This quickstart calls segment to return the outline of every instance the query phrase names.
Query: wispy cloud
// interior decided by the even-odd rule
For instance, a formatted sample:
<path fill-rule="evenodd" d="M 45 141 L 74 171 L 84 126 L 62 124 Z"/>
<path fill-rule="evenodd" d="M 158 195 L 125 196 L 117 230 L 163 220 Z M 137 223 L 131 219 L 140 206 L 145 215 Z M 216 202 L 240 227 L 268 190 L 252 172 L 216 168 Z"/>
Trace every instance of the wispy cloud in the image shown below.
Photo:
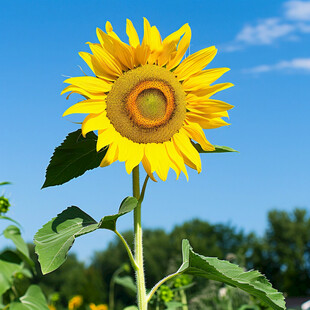
<path fill-rule="evenodd" d="M 297 40 L 302 33 L 310 33 L 310 1 L 291 0 L 283 3 L 283 12 L 282 16 L 276 17 L 271 17 L 266 19 L 262 19 L 250 24 L 245 25 L 237 35 L 233 41 L 223 47 L 224 50 L 228 52 L 239 50 L 251 45 L 270 45 L 281 40 Z"/>
<path fill-rule="evenodd" d="M 292 0 L 285 3 L 284 4 L 285 12 L 284 14 L 287 19 L 295 20 L 300 21 L 310 21 L 310 2 L 308 1 Z"/>
<path fill-rule="evenodd" d="M 249 44 L 255 44 L 259 45 L 264 44 L 270 44 L 279 38 L 290 35 L 296 30 L 296 26 L 286 23 L 282 22 L 279 18 L 270 18 L 259 21 L 255 26 L 250 25 L 246 25 L 240 32 L 236 37 L 236 42 L 243 42 Z"/>
<path fill-rule="evenodd" d="M 275 64 L 269 65 L 262 65 L 258 66 L 248 69 L 243 70 L 244 73 L 255 73 L 255 74 L 268 72 L 273 71 L 285 70 L 289 72 L 290 71 L 294 70 L 295 71 L 301 71 L 305 72 L 310 73 L 310 58 L 295 58 L 295 59 L 288 61 L 282 61 Z"/>

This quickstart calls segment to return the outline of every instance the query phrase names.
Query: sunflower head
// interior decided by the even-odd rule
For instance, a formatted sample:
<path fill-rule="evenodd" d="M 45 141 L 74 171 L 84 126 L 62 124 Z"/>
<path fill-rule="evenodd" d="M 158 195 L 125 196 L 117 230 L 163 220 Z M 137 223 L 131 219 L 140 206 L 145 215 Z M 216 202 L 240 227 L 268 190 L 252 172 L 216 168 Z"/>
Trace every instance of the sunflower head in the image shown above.
<path fill-rule="evenodd" d="M 106 33 L 97 28 L 98 43 L 88 43 L 92 53 L 80 52 L 81 56 L 96 76 L 86 76 L 70 78 L 64 82 L 69 84 L 63 92 L 77 93 L 83 96 L 84 100 L 70 107 L 64 114 L 87 113 L 82 125 L 83 136 L 92 131 L 98 131 L 97 151 L 108 147 L 106 154 L 101 163 L 102 168 L 118 160 L 124 162 L 128 173 L 141 162 L 149 176 L 155 181 L 153 174 L 155 171 L 161 180 L 166 180 L 170 167 L 175 171 L 178 178 L 182 171 L 187 177 L 186 165 L 200 172 L 201 164 L 199 153 L 193 145 L 192 140 L 198 142 L 204 151 L 213 151 L 215 147 L 206 139 L 203 129 L 210 129 L 228 125 L 221 117 L 228 117 L 227 111 L 233 106 L 221 101 L 209 98 L 217 92 L 233 85 L 230 83 L 212 84 L 229 69 L 223 68 L 204 70 L 214 57 L 217 51 L 214 46 L 199 51 L 185 58 L 191 37 L 191 28 L 186 24 L 163 40 L 157 28 L 144 19 L 144 36 L 141 42 L 132 22 L 128 20 L 126 30 L 129 40 L 129 44 L 122 42 L 114 31 L 110 23 L 106 22 Z"/>

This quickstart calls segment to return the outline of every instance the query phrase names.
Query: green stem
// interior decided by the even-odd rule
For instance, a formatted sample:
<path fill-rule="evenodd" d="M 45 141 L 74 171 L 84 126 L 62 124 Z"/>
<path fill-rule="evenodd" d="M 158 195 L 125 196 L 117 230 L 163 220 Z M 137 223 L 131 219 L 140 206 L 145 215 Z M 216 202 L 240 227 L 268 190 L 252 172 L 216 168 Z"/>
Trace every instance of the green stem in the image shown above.
<path fill-rule="evenodd" d="M 139 268 L 138 267 L 136 263 L 131 250 L 128 244 L 122 235 L 116 230 L 114 231 L 120 239 L 123 244 L 125 247 L 127 252 L 132 266 L 135 271 Z"/>
<path fill-rule="evenodd" d="M 109 310 L 114 310 L 114 296 L 115 278 L 123 271 L 123 267 L 122 266 L 116 270 L 113 274 L 110 282 L 109 297 Z"/>
<path fill-rule="evenodd" d="M 139 199 L 140 204 L 142 204 L 144 197 L 146 188 L 149 178 L 149 176 L 147 175 L 144 182 L 141 192 Z"/>
<path fill-rule="evenodd" d="M 151 290 L 147 296 L 147 302 L 149 302 L 156 291 L 161 285 L 170 279 L 180 274 L 178 273 L 180 272 L 176 272 L 176 273 L 171 274 L 167 276 L 158 282 Z"/>
<path fill-rule="evenodd" d="M 181 301 L 183 305 L 182 308 L 182 310 L 188 310 L 187 299 L 185 291 L 183 289 L 181 290 L 180 291 Z"/>
<path fill-rule="evenodd" d="M 141 201 L 139 201 L 137 206 L 134 210 L 134 224 L 135 246 L 135 261 L 137 265 L 136 275 L 138 304 L 139 310 L 147 310 L 147 302 L 145 284 L 145 280 L 143 264 L 143 249 L 142 238 L 141 215 Z M 136 199 L 140 200 L 140 195 L 139 172 L 139 166 L 137 166 L 132 170 L 133 188 L 133 195 Z"/>

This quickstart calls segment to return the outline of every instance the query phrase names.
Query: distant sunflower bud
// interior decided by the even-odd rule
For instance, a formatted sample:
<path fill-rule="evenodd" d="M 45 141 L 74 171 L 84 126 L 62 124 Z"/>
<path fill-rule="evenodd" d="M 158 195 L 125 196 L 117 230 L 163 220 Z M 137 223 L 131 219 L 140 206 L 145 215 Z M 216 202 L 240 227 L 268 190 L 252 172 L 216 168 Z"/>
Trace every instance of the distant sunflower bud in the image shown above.
<path fill-rule="evenodd" d="M 4 214 L 8 212 L 10 206 L 11 206 L 8 199 L 3 196 L 1 196 L 0 199 L 0 214 L 2 213 Z"/>

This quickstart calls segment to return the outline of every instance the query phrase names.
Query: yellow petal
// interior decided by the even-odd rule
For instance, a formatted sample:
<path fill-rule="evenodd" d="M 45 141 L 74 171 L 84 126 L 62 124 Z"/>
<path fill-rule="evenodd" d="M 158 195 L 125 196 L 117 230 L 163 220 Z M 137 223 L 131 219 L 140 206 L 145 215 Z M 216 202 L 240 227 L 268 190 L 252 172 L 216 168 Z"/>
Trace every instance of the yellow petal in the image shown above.
<path fill-rule="evenodd" d="M 98 114 L 104 111 L 106 107 L 106 102 L 103 100 L 90 99 L 88 100 L 82 101 L 72 106 L 65 111 L 63 115 L 64 116 L 71 114 L 78 113 L 87 113 Z"/>
<path fill-rule="evenodd" d="M 145 45 L 149 46 L 151 49 L 151 27 L 149 22 L 144 16 L 143 20 L 144 18 L 144 35 L 143 39 L 142 44 Z"/>
<path fill-rule="evenodd" d="M 103 47 L 107 52 L 113 56 L 115 56 L 123 66 L 122 69 L 124 71 L 128 69 L 128 68 L 132 69 L 133 67 L 133 55 L 131 49 L 131 47 L 119 40 L 115 39 L 115 38 L 108 35 L 101 30 L 102 29 L 97 28 L 97 35 L 100 42 Z"/>
<path fill-rule="evenodd" d="M 218 128 L 224 126 L 231 125 L 219 117 L 210 119 L 200 115 L 192 113 L 193 112 L 188 112 L 186 115 L 186 119 L 190 122 L 195 123 L 195 122 L 199 124 L 203 129 L 211 129 Z"/>
<path fill-rule="evenodd" d="M 174 72 L 177 76 L 180 81 L 184 80 L 193 75 L 199 72 L 205 68 L 212 60 L 215 56 L 217 52 L 217 49 L 213 46 L 199 51 L 191 55 L 184 60 L 182 62 L 176 69 Z"/>
<path fill-rule="evenodd" d="M 77 86 L 86 90 L 93 93 L 101 93 L 108 92 L 110 91 L 113 84 L 109 82 L 95 77 L 87 76 L 84 76 L 80 77 L 73 77 L 65 80 L 64 83 L 67 83 L 72 85 Z"/>
<path fill-rule="evenodd" d="M 157 174 L 160 179 L 164 181 L 167 179 L 168 172 L 170 167 L 169 165 L 170 161 L 166 151 L 165 146 L 161 143 L 150 143 L 145 145 L 145 155 L 149 161 L 151 166 L 151 170 L 152 172 L 156 171 Z"/>
<path fill-rule="evenodd" d="M 150 47 L 151 53 L 148 59 L 148 63 L 151 64 L 157 63 L 158 58 L 161 53 L 163 48 L 162 46 L 162 42 L 160 34 L 158 30 L 155 26 L 152 26 L 151 28 L 150 43 Z"/>
<path fill-rule="evenodd" d="M 128 19 L 127 20 L 126 29 L 126 33 L 128 36 L 130 45 L 134 47 L 135 49 L 139 44 L 140 46 L 140 42 L 136 29 L 134 27 L 132 22 Z"/>
<path fill-rule="evenodd" d="M 194 112 L 199 113 L 199 111 L 207 114 L 225 111 L 232 109 L 234 106 L 222 101 L 218 100 L 210 99 L 202 97 L 198 97 L 193 95 L 189 96 L 187 96 L 187 109 Z"/>
<path fill-rule="evenodd" d="M 185 91 L 192 91 L 199 90 L 203 84 L 205 86 L 209 85 L 215 81 L 219 78 L 226 72 L 230 70 L 229 68 L 218 68 L 214 69 L 211 69 L 202 71 L 193 76 L 190 77 L 183 82 L 182 85 Z"/>
<path fill-rule="evenodd" d="M 200 157 L 198 152 L 195 148 L 190 141 L 190 140 L 184 131 L 185 130 L 181 128 L 181 130 L 176 134 L 172 137 L 172 139 L 175 145 L 180 151 L 188 163 L 191 163 L 190 167 L 195 169 L 196 170 L 197 170 L 199 174 L 201 171 L 201 162 Z"/>
<path fill-rule="evenodd" d="M 135 51 L 135 65 L 138 66 L 141 64 L 141 65 L 145 65 L 148 59 L 151 52 L 150 47 L 144 44 L 140 45 L 142 46 L 138 45 Z"/>
<path fill-rule="evenodd" d="M 172 141 L 168 141 L 164 143 L 169 157 L 176 165 L 178 168 L 178 172 L 175 170 L 177 174 L 177 179 L 179 175 L 179 171 L 182 171 L 185 175 L 188 182 L 188 176 L 186 168 L 184 164 L 184 160 L 182 156 L 183 155 L 180 155 Z"/>
<path fill-rule="evenodd" d="M 108 20 L 106 23 L 106 31 L 108 35 L 120 41 L 121 41 L 115 32 L 113 32 L 113 28 L 110 22 Z"/>
<path fill-rule="evenodd" d="M 102 130 L 107 128 L 110 124 L 110 123 L 107 117 L 106 118 L 106 113 L 102 113 L 100 114 L 89 114 L 84 120 L 82 126 L 82 133 L 84 137 L 88 132 L 96 130 Z"/>
<path fill-rule="evenodd" d="M 159 54 L 157 58 L 158 58 L 158 66 L 162 66 L 166 65 L 170 58 L 172 54 L 176 49 L 176 45 L 175 42 L 171 42 L 165 46 L 162 50 L 160 54 Z"/>
<path fill-rule="evenodd" d="M 72 85 L 68 85 L 61 93 L 61 95 L 67 92 L 70 92 L 79 94 L 83 96 L 87 99 L 100 99 L 105 100 L 106 96 L 106 94 L 104 93 L 91 93 L 86 90 L 83 89 L 77 86 Z M 68 100 L 68 97 L 67 98 Z"/>
<path fill-rule="evenodd" d="M 180 62 L 189 46 L 191 38 L 191 29 L 188 24 L 185 24 L 177 31 L 173 33 L 163 40 L 164 49 L 166 49 L 170 42 L 176 43 L 175 44 L 175 46 L 178 46 L 177 51 L 170 60 L 167 65 L 167 69 L 170 70 L 177 66 Z M 183 36 L 181 40 L 180 39 L 183 34 Z"/>
<path fill-rule="evenodd" d="M 224 90 L 233 86 L 235 86 L 231 83 L 218 83 L 220 84 L 210 85 L 211 86 L 205 85 L 201 85 L 201 87 L 196 90 L 191 92 L 191 94 L 201 97 L 210 97 L 216 93 L 220 91 Z"/>
<path fill-rule="evenodd" d="M 208 151 L 214 151 L 215 149 L 213 145 L 207 140 L 203 131 L 201 127 L 196 123 L 191 123 L 187 122 L 187 125 L 184 125 L 183 127 L 188 134 L 190 138 L 194 140 L 200 144 L 203 150 Z"/>
<path fill-rule="evenodd" d="M 122 72 L 119 62 L 113 57 L 104 49 L 103 49 L 101 45 L 97 44 L 93 44 L 89 43 L 89 46 L 94 55 L 97 59 L 101 66 L 101 69 L 110 79 L 112 75 L 112 80 L 114 80 L 119 76 L 123 73 Z"/>
<path fill-rule="evenodd" d="M 119 134 L 118 135 L 118 140 L 117 138 L 118 146 L 118 152 L 119 150 L 118 159 L 121 163 L 122 162 L 126 161 L 128 157 L 129 141 L 127 138 L 123 137 Z"/>
<path fill-rule="evenodd" d="M 117 145 L 118 144 L 114 143 L 110 145 L 106 154 L 102 161 L 101 160 L 100 167 L 105 167 L 109 165 L 110 165 L 117 160 L 118 156 L 118 150 Z"/>
<path fill-rule="evenodd" d="M 128 147 L 128 157 L 125 164 L 127 173 L 130 174 L 134 167 L 136 167 L 141 161 L 144 155 L 144 148 L 143 144 L 135 143 L 129 140 Z"/>
<path fill-rule="evenodd" d="M 101 64 L 99 59 L 93 55 L 85 52 L 80 52 L 79 54 L 80 56 L 86 63 L 97 77 L 101 77 L 101 78 L 113 81 L 115 80 L 115 77 L 112 77 L 107 74 L 106 70 L 103 69 L 102 64 Z"/>
<path fill-rule="evenodd" d="M 151 29 L 151 50 L 153 50 L 158 51 L 162 49 L 162 40 L 159 32 L 156 26 L 152 26 Z"/>
<path fill-rule="evenodd" d="M 112 126 L 108 126 L 107 129 L 103 130 L 98 130 L 98 138 L 96 146 L 97 153 L 99 151 L 106 146 L 112 143 L 112 142 L 115 143 L 116 133 Z"/>
<path fill-rule="evenodd" d="M 142 159 L 142 164 L 146 172 L 151 179 L 155 182 L 157 182 L 157 180 L 155 179 L 151 170 L 151 166 L 149 161 L 145 155 L 145 153 Z"/>

